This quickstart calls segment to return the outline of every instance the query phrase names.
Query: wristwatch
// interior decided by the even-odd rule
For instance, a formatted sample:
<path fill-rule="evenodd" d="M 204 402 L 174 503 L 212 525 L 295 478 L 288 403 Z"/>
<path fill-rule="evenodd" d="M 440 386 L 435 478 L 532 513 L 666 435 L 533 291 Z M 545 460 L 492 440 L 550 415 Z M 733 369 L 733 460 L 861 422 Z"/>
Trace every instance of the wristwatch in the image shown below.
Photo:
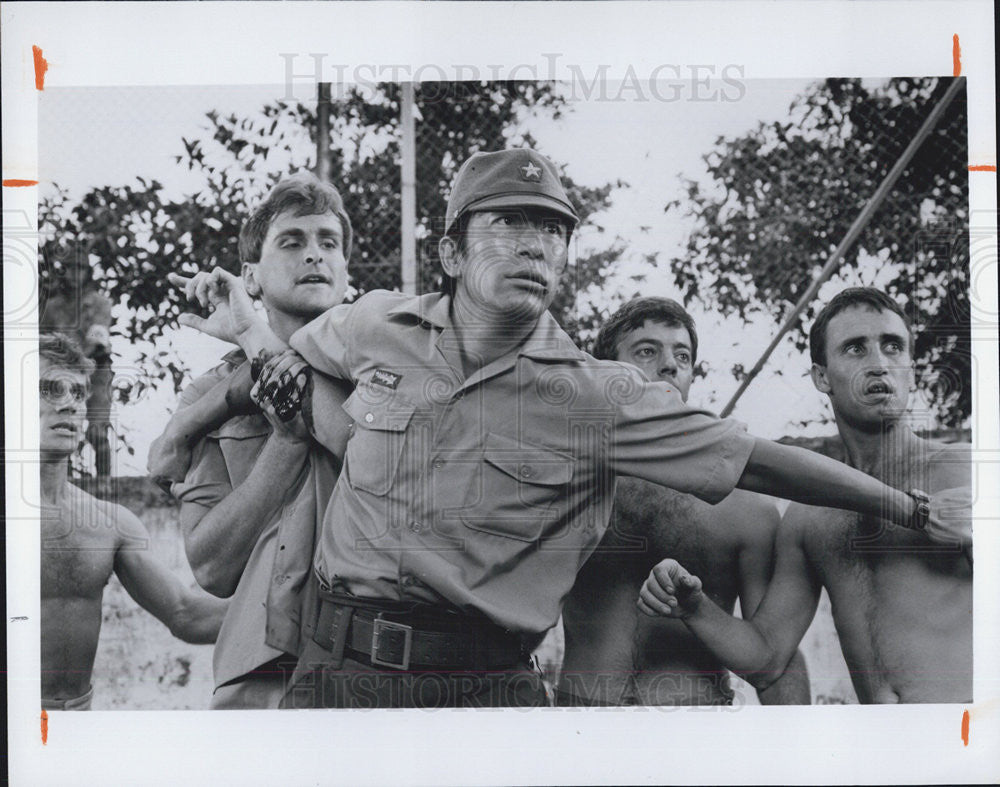
<path fill-rule="evenodd" d="M 929 495 L 921 490 L 917 489 L 911 489 L 906 492 L 915 502 L 915 507 L 910 520 L 910 528 L 916 530 L 923 530 L 927 527 L 930 515 L 930 503 L 931 499 Z"/>

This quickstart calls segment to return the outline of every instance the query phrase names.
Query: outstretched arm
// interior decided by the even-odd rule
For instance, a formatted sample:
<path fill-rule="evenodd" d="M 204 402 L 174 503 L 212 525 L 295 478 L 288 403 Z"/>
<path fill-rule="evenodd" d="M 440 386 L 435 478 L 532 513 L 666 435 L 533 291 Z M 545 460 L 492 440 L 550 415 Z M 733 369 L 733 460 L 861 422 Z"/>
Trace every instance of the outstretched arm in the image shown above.
<path fill-rule="evenodd" d="M 118 506 L 115 510 L 116 520 L 125 534 L 117 549 L 115 557 L 115 571 L 127 592 L 139 605 L 167 625 L 173 635 L 187 642 L 203 644 L 215 642 L 229 603 L 213 597 L 198 589 L 188 587 L 158 559 L 148 549 L 149 534 L 144 525 L 128 510 Z"/>
<path fill-rule="evenodd" d="M 773 504 L 760 502 L 759 511 L 756 507 L 746 512 L 753 521 L 745 521 L 746 534 L 741 547 L 739 556 L 740 588 L 739 594 L 742 616 L 745 621 L 753 616 L 765 594 L 774 570 L 774 543 L 780 517 L 777 509 Z M 812 701 L 807 666 L 800 650 L 796 650 L 781 676 L 769 686 L 758 690 L 758 697 L 761 705 L 808 705 Z"/>
<path fill-rule="evenodd" d="M 680 618 L 724 666 L 740 675 L 760 692 L 773 685 L 784 673 L 813 617 L 819 600 L 820 586 L 810 569 L 796 532 L 784 532 L 779 536 L 777 568 L 761 605 L 750 620 L 740 620 L 723 611 L 702 592 L 700 582 L 675 561 L 668 559 L 656 565 L 640 591 L 639 609 L 648 615 Z"/>
<path fill-rule="evenodd" d="M 737 487 L 767 494 L 810 505 L 843 509 L 873 516 L 886 518 L 903 527 L 915 526 L 916 502 L 906 493 L 892 488 L 872 477 L 847 465 L 806 449 L 782 444 L 756 437 L 755 444 Z M 940 527 L 941 505 L 933 500 L 929 523 L 932 530 Z"/>

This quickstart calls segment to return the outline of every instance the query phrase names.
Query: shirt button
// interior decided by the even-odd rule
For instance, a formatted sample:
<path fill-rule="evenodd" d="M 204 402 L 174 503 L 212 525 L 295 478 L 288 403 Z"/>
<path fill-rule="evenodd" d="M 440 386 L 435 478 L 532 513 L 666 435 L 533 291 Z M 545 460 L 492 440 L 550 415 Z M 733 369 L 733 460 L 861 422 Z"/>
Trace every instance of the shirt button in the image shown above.
<path fill-rule="evenodd" d="M 364 415 L 364 418 L 365 422 L 370 424 L 374 421 L 374 417 L 373 413 L 369 412 Z"/>
<path fill-rule="evenodd" d="M 438 459 L 433 462 L 433 467 L 436 469 L 441 469 L 444 465 L 444 461 L 440 459 Z"/>
<path fill-rule="evenodd" d="M 423 529 L 423 525 L 419 522 L 414 521 L 410 523 L 409 528 L 414 533 L 420 533 Z"/>
<path fill-rule="evenodd" d="M 405 587 L 411 587 L 415 585 L 417 581 L 412 575 L 408 574 L 404 574 L 401 578 L 401 584 Z"/>
<path fill-rule="evenodd" d="M 526 465 L 522 465 L 520 469 L 520 475 L 524 478 L 528 478 L 532 476 L 533 472 L 530 466 Z"/>

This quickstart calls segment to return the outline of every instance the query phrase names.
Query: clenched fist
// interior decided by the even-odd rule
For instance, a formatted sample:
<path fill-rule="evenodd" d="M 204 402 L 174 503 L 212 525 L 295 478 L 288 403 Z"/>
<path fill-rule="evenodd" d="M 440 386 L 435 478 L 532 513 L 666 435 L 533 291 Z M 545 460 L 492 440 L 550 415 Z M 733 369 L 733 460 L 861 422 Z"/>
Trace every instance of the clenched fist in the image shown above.
<path fill-rule="evenodd" d="M 674 559 L 665 559 L 658 563 L 652 570 L 640 591 L 638 606 L 643 613 L 653 617 L 659 616 L 682 619 L 695 613 L 704 597 L 701 580 L 691 574 Z"/>

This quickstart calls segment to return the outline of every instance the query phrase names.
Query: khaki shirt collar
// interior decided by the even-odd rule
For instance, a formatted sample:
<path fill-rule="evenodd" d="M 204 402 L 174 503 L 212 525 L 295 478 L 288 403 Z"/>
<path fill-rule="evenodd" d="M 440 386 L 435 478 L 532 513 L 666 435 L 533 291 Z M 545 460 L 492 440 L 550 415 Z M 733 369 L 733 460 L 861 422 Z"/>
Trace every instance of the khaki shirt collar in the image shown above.
<path fill-rule="evenodd" d="M 539 319 L 532 334 L 518 348 L 513 357 L 528 357 L 540 360 L 565 361 L 581 360 L 587 357 L 573 342 L 547 310 Z M 408 299 L 388 312 L 389 317 L 405 314 L 415 317 L 427 326 L 433 326 L 443 331 L 452 327 L 450 310 L 451 298 L 445 293 L 430 293 L 413 299 Z"/>

